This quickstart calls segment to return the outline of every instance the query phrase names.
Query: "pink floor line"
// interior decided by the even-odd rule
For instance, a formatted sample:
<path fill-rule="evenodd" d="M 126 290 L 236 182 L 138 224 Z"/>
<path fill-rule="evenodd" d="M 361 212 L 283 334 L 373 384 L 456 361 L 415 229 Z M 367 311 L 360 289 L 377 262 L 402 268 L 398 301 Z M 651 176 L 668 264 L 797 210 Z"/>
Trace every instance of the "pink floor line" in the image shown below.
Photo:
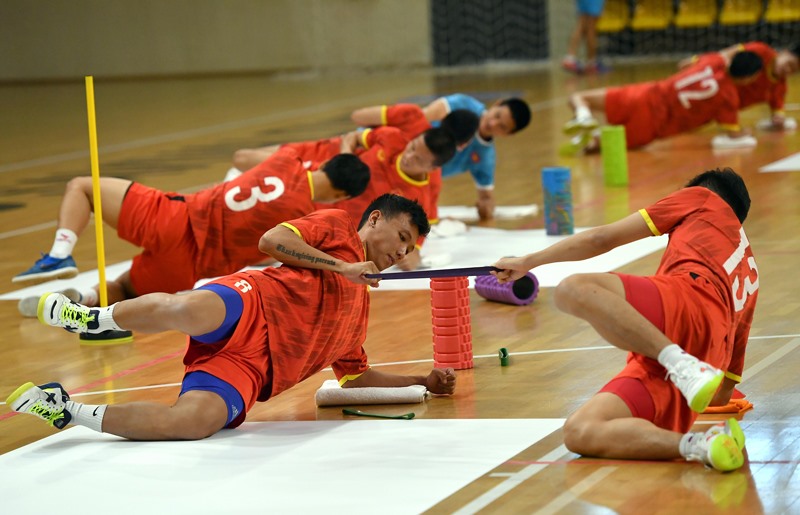
<path fill-rule="evenodd" d="M 658 464 L 662 465 L 668 463 L 668 460 L 612 460 L 584 459 L 576 458 L 573 460 L 562 460 L 544 461 L 510 460 L 505 462 L 504 465 L 564 465 L 568 464 L 573 465 L 610 465 L 633 464 Z M 748 460 L 744 463 L 752 465 L 755 464 L 784 464 L 793 465 L 800 464 L 800 460 Z M 676 464 L 684 465 L 687 463 L 682 460 L 671 460 Z"/>
<path fill-rule="evenodd" d="M 131 374 L 151 367 L 174 358 L 181 356 L 185 353 L 185 349 L 155 359 L 137 366 L 94 381 L 79 387 L 67 389 L 73 393 L 82 393 L 96 386 Z M 0 421 L 8 419 L 20 413 L 12 412 L 0 415 Z"/>

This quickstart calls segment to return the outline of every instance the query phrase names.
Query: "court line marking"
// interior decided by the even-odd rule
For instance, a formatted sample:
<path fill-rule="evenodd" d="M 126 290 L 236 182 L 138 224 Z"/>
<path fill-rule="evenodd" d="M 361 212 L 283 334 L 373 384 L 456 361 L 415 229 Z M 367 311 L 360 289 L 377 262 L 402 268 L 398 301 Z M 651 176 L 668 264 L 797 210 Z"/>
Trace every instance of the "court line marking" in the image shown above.
<path fill-rule="evenodd" d="M 549 465 L 540 463 L 529 465 L 515 473 L 496 473 L 490 474 L 490 477 L 506 477 L 505 480 L 486 492 L 465 505 L 458 510 L 454 512 L 454 515 L 470 515 L 476 513 L 524 482 L 543 470 Z M 539 462 L 548 462 L 557 460 L 571 453 L 563 444 L 556 448 L 540 458 Z"/>
<path fill-rule="evenodd" d="M 178 356 L 185 351 L 178 351 L 130 369 L 125 370 L 74 389 L 70 391 L 71 397 L 78 397 L 94 395 L 102 395 L 122 392 L 179 386 L 182 383 L 167 383 L 163 384 L 88 392 L 86 390 L 92 386 L 119 378 Z M 750 376 L 757 374 L 793 350 L 800 345 L 800 339 L 793 339 L 785 345 L 751 367 L 746 368 L 745 372 Z M 551 349 L 532 351 L 526 351 L 510 353 L 509 356 L 533 355 L 553 353 L 616 349 L 616 347 L 610 345 L 606 346 L 581 347 L 562 349 Z M 423 359 L 369 364 L 375 367 L 433 362 L 433 359 Z M 800 337 L 800 335 L 776 335 L 753 337 L 749 339 L 776 339 L 790 337 Z M 474 355 L 472 359 L 498 359 L 497 354 L 486 354 L 484 355 Z M 0 416 L 0 421 L 17 414 L 14 412 Z M 329 367 L 321 371 L 328 371 L 333 370 Z M 0 405 L 6 405 L 5 401 L 0 401 Z"/>
<path fill-rule="evenodd" d="M 144 369 L 181 355 L 185 353 L 184 349 L 145 363 L 136 367 L 119 372 L 73 389 L 68 389 L 71 397 L 95 395 L 102 395 L 112 393 L 178 386 L 182 383 L 169 383 L 147 386 L 89 392 L 85 391 L 94 385 L 114 380 Z M 586 350 L 595 350 L 614 349 L 614 346 L 598 346 L 596 347 L 584 347 L 520 352 L 513 355 L 554 353 L 563 352 L 574 352 Z M 427 359 L 369 364 L 374 367 L 433 362 L 433 358 Z M 497 354 L 473 356 L 473 359 L 480 358 L 498 358 Z M 16 412 L 0 416 L 0 421 L 16 414 Z M 321 371 L 331 371 L 330 366 Z M 0 405 L 7 404 L 3 400 Z"/>
<path fill-rule="evenodd" d="M 554 514 L 575 501 L 583 494 L 594 487 L 609 475 L 618 469 L 619 465 L 615 466 L 608 466 L 602 467 L 562 493 L 543 507 L 535 512 L 538 515 L 545 515 Z"/>

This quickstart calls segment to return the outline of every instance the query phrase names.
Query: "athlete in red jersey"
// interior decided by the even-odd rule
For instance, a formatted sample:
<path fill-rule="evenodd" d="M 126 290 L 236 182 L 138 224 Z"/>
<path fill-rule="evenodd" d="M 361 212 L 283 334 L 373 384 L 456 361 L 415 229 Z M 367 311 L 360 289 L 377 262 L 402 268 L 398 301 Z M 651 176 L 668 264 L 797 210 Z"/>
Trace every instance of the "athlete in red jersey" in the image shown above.
<path fill-rule="evenodd" d="M 441 189 L 441 175 L 436 168 L 454 156 L 456 146 L 452 134 L 444 128 L 432 128 L 413 138 L 409 138 L 397 128 L 381 127 L 376 129 L 356 130 L 339 137 L 315 141 L 286 144 L 280 147 L 291 147 L 305 161 L 323 161 L 340 152 L 355 153 L 370 167 L 370 180 L 366 190 L 362 195 L 338 201 L 332 206 L 347 211 L 356 222 L 371 200 L 385 193 L 394 193 L 419 202 L 431 218 L 431 222 L 435 222 L 438 215 L 438 196 Z M 419 252 L 407 257 L 400 266 L 405 269 L 418 268 L 420 261 Z"/>
<path fill-rule="evenodd" d="M 743 85 L 736 84 L 740 99 L 740 110 L 758 103 L 767 103 L 771 110 L 771 117 L 758 123 L 759 128 L 770 130 L 794 129 L 797 125 L 794 119 L 787 119 L 783 110 L 787 91 L 787 77 L 800 69 L 800 44 L 796 44 L 787 49 L 777 50 L 762 42 L 749 42 L 729 47 L 721 51 L 724 56 L 730 58 L 738 51 L 748 51 L 756 53 L 763 61 L 764 67 L 755 80 Z M 696 56 L 679 62 L 679 67 L 684 68 L 700 59 Z"/>
<path fill-rule="evenodd" d="M 495 156 L 494 139 L 511 135 L 525 128 L 530 122 L 530 109 L 526 102 L 518 98 L 500 99 L 488 108 L 476 99 L 462 94 L 452 94 L 435 100 L 423 108 L 410 104 L 383 105 L 361 108 L 351 113 L 351 120 L 360 126 L 391 126 L 399 128 L 411 136 L 416 136 L 424 123 L 423 118 L 435 126 L 439 124 L 453 132 L 459 145 L 456 155 L 442 169 L 442 178 L 469 172 L 475 183 L 477 194 L 476 206 L 481 221 L 493 218 L 495 203 L 494 196 Z M 477 124 L 467 118 L 467 112 L 478 117 Z"/>
<path fill-rule="evenodd" d="M 278 225 L 264 234 L 258 247 L 283 261 L 282 267 L 236 273 L 183 295 L 152 294 L 121 302 L 108 308 L 91 308 L 74 303 L 61 294 L 43 295 L 40 319 L 49 325 L 86 332 L 98 332 L 118 327 L 149 333 L 175 329 L 191 335 L 184 361 L 186 368 L 181 394 L 174 406 L 150 403 L 89 406 L 69 401 L 65 393 L 47 396 L 56 386 L 25 384 L 9 397 L 9 404 L 17 411 L 35 414 L 60 429 L 70 422 L 135 440 L 199 439 L 240 424 L 256 401 L 265 401 L 330 365 L 344 387 L 391 387 L 421 384 L 434 394 L 452 394 L 456 381 L 452 369 L 435 369 L 427 376 L 406 376 L 390 374 L 369 368 L 364 348 L 369 308 L 368 285 L 377 286 L 377 280 L 365 278 L 365 274 L 379 272 L 414 252 L 415 238 L 431 229 L 421 206 L 400 196 L 387 194 L 376 199 L 365 212 L 358 229 L 348 214 L 338 209 L 323 210 Z"/>
<path fill-rule="evenodd" d="M 369 169 L 355 156 L 333 156 L 316 173 L 306 170 L 303 163 L 291 149 L 281 151 L 236 179 L 193 194 L 167 193 L 119 178 L 100 178 L 100 188 L 104 221 L 116 229 L 121 238 L 143 248 L 143 252 L 134 258 L 131 268 L 120 277 L 108 283 L 109 303 L 153 292 L 174 292 L 191 289 L 198 279 L 228 274 L 264 259 L 256 244 L 265 229 L 287 219 L 298 218 L 334 200 L 362 194 L 369 180 Z M 65 261 L 73 262 L 70 256 L 78 235 L 85 229 L 93 209 L 91 177 L 80 177 L 69 182 L 60 210 L 59 225 L 54 250 L 44 258 L 54 260 L 53 270 L 41 270 L 38 261 L 32 270 L 16 277 L 14 282 L 33 282 L 51 278 Z M 36 298 L 21 300 L 20 309 L 23 315 L 35 316 Z M 83 293 L 87 305 L 98 305 L 96 288 Z M 71 245 L 64 248 L 58 237 L 67 231 Z"/>
<path fill-rule="evenodd" d="M 730 400 L 735 384 L 741 380 L 744 356 L 759 288 L 758 269 L 742 225 L 751 204 L 745 183 L 729 168 L 702 173 L 687 183 L 687 187 L 620 221 L 571 236 L 542 251 L 520 258 L 504 258 L 495 264 L 500 282 L 518 279 L 530 269 L 548 263 L 586 259 L 647 236 L 669 234 L 669 242 L 656 275 L 644 277 L 613 273 L 572 275 L 559 284 L 555 292 L 556 307 L 589 322 L 607 342 L 630 352 L 627 366 L 596 395 L 569 417 L 564 429 L 566 447 L 575 452 L 596 457 L 631 459 L 697 459 L 720 470 L 732 470 L 741 466 L 744 437 L 735 421 L 702 433 L 688 433 L 697 415 L 710 404 L 725 405 Z"/>
<path fill-rule="evenodd" d="M 567 134 L 574 134 L 572 150 L 596 150 L 597 140 L 592 141 L 591 133 L 599 124 L 592 114 L 593 110 L 603 112 L 611 125 L 623 125 L 626 130 L 627 148 L 637 148 L 655 140 L 695 129 L 715 120 L 725 132 L 712 141 L 713 146 L 727 148 L 753 146 L 757 142 L 742 131 L 738 123 L 739 100 L 737 87 L 754 81 L 762 67 L 762 60 L 753 52 L 738 52 L 730 60 L 718 53 L 704 56 L 691 66 L 664 80 L 581 92 L 572 95 L 571 104 L 575 112 L 575 118 L 566 124 L 564 129 Z"/>

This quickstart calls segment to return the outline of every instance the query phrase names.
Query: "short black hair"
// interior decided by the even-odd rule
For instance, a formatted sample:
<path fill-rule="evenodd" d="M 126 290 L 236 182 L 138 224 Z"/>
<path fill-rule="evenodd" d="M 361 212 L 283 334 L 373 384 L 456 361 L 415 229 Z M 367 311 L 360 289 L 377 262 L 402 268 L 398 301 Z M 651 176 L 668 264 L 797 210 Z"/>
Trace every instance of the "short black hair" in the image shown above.
<path fill-rule="evenodd" d="M 427 236 L 430 231 L 430 225 L 427 215 L 422 207 L 417 202 L 396 194 L 386 193 L 372 201 L 363 214 L 358 227 L 359 231 L 365 225 L 371 212 L 378 210 L 389 220 L 404 213 L 409 215 L 411 223 L 417 227 L 420 236 Z"/>
<path fill-rule="evenodd" d="M 370 179 L 370 168 L 359 157 L 353 154 L 338 154 L 329 160 L 322 166 L 322 170 L 328 177 L 331 183 L 334 188 L 345 192 L 351 197 L 356 197 L 365 191 Z"/>
<path fill-rule="evenodd" d="M 747 188 L 742 178 L 734 171 L 730 168 L 725 167 L 723 170 L 717 169 L 707 171 L 696 176 L 687 183 L 685 187 L 697 186 L 704 187 L 718 194 L 732 209 L 741 223 L 743 223 L 748 214 L 751 202 Z"/>
<path fill-rule="evenodd" d="M 523 100 L 519 98 L 509 98 L 500 102 L 500 105 L 508 107 L 514 122 L 514 128 L 510 133 L 515 133 L 525 128 L 529 124 L 531 117 L 531 112 L 527 103 Z"/>
<path fill-rule="evenodd" d="M 442 119 L 440 127 L 450 131 L 453 135 L 457 145 L 465 144 L 473 138 L 478 128 L 480 121 L 480 117 L 475 113 L 466 109 L 458 109 L 452 111 Z"/>
<path fill-rule="evenodd" d="M 787 50 L 791 53 L 795 55 L 796 57 L 800 58 L 800 42 L 796 42 L 791 45 Z"/>
<path fill-rule="evenodd" d="M 735 54 L 731 60 L 729 68 L 729 72 L 732 77 L 740 79 L 752 76 L 761 71 L 763 67 L 763 62 L 759 55 L 750 51 L 740 51 Z"/>
<path fill-rule="evenodd" d="M 423 133 L 424 142 L 434 156 L 434 165 L 440 166 L 450 160 L 455 155 L 456 149 L 456 141 L 454 135 L 448 130 L 441 127 L 429 129 Z"/>

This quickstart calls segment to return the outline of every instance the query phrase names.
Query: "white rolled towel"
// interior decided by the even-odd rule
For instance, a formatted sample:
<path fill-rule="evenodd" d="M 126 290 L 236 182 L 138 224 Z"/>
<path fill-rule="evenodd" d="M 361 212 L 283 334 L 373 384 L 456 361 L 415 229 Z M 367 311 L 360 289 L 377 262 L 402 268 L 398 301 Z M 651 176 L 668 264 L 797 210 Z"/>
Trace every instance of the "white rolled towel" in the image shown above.
<path fill-rule="evenodd" d="M 755 147 L 757 144 L 757 140 L 752 136 L 746 135 L 736 138 L 732 138 L 725 134 L 722 134 L 712 137 L 712 147 L 715 149 L 726 149 L 749 148 Z"/>
<path fill-rule="evenodd" d="M 336 380 L 325 380 L 315 394 L 316 406 L 361 405 L 422 403 L 429 395 L 425 386 L 419 385 L 413 385 L 405 387 L 379 387 L 341 388 Z"/>

